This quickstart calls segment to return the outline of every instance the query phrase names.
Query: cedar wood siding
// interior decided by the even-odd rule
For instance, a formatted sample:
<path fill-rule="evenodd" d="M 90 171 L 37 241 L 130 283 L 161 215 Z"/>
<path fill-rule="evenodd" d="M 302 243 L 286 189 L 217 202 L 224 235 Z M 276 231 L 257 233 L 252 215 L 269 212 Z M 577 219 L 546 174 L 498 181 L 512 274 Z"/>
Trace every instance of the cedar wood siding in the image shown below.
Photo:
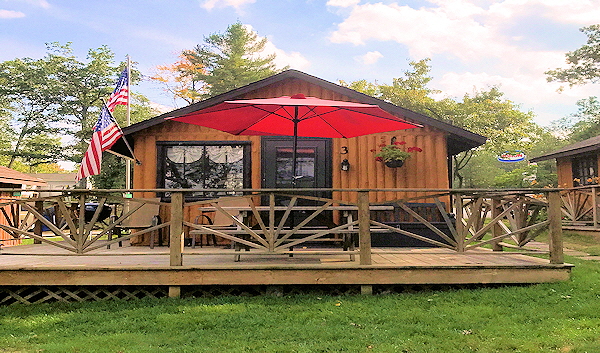
<path fill-rule="evenodd" d="M 569 188 L 574 186 L 573 185 L 572 162 L 570 157 L 566 157 L 562 158 L 557 158 L 557 164 L 558 187 L 565 187 Z"/>

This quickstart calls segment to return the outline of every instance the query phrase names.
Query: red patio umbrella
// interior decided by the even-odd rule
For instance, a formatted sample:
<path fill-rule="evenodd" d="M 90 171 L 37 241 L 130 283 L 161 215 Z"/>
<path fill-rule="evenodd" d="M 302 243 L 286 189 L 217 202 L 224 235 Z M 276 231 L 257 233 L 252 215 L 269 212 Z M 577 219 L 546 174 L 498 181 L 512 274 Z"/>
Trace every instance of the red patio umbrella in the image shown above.
<path fill-rule="evenodd" d="M 193 124 L 216 129 L 236 135 L 277 135 L 294 137 L 293 148 L 292 174 L 295 179 L 296 171 L 296 161 L 297 137 L 347 138 L 377 133 L 419 127 L 420 125 L 408 122 L 385 111 L 378 106 L 351 102 L 327 100 L 297 94 L 292 96 L 286 96 L 275 98 L 226 101 L 211 107 L 181 116 L 166 119 Z"/>

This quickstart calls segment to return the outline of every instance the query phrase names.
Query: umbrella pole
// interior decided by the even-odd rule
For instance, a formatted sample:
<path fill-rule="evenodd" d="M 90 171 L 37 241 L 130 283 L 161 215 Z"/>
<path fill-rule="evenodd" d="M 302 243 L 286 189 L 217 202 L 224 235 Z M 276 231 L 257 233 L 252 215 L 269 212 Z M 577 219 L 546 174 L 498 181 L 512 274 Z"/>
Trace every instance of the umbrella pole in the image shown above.
<path fill-rule="evenodd" d="M 295 106 L 295 113 L 293 121 L 294 125 L 293 147 L 292 162 L 292 188 L 296 188 L 297 174 L 296 176 L 297 170 L 297 157 L 298 123 L 298 106 Z"/>

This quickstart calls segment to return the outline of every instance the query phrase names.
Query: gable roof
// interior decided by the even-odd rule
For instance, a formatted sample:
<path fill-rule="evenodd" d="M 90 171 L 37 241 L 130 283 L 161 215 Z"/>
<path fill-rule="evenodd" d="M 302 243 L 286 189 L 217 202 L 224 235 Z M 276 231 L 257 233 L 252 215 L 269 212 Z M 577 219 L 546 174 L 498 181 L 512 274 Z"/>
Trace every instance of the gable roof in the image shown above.
<path fill-rule="evenodd" d="M 535 162 L 552 159 L 570 156 L 600 150 L 600 135 L 588 139 L 583 141 L 578 142 L 564 147 L 549 153 L 531 159 L 530 162 Z"/>
<path fill-rule="evenodd" d="M 0 183 L 20 185 L 29 185 L 42 186 L 47 184 L 44 180 L 36 177 L 30 176 L 24 173 L 22 173 L 4 166 L 0 166 Z"/>
<path fill-rule="evenodd" d="M 166 117 L 177 117 L 209 107 L 227 100 L 234 100 L 245 94 L 288 79 L 299 79 L 353 99 L 361 103 L 377 105 L 389 112 L 420 124 L 430 126 L 448 133 L 448 152 L 452 155 L 477 147 L 485 143 L 486 137 L 468 131 L 456 126 L 398 106 L 362 93 L 319 78 L 296 70 L 288 70 L 247 85 L 170 112 L 165 113 L 150 119 L 132 125 L 122 129 L 131 146 L 134 142 L 130 135 L 145 129 L 164 122 Z M 124 142 L 121 138 L 110 150 L 125 155 L 130 155 Z"/>

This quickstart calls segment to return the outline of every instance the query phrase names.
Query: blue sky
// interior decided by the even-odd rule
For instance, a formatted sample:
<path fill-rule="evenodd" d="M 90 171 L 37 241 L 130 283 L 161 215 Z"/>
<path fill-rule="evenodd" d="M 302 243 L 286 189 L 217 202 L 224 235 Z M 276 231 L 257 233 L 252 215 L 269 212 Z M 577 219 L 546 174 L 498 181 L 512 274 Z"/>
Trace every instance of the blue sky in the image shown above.
<path fill-rule="evenodd" d="M 229 24 L 239 21 L 269 40 L 269 51 L 277 53 L 279 63 L 333 82 L 363 79 L 389 84 L 409 68 L 408 62 L 428 57 L 432 59 L 432 87 L 441 90 L 443 96 L 456 97 L 496 85 L 514 102 L 522 105 L 522 110 L 534 110 L 538 124 L 545 124 L 575 112 L 577 100 L 592 95 L 599 96 L 597 84 L 568 89 L 559 95 L 556 91 L 560 84 L 546 83 L 544 71 L 564 66 L 564 53 L 582 46 L 586 38 L 579 28 L 600 22 L 600 0 L 360 0 L 103 0 L 0 0 L 0 61 L 26 57 L 39 58 L 45 55 L 45 42 L 72 42 L 77 55 L 83 59 L 88 49 L 106 45 L 114 51 L 117 60 L 124 60 L 128 53 L 145 75 L 152 75 L 155 66 L 175 62 L 178 53 L 203 42 L 205 36 L 225 30 Z M 173 101 L 158 83 L 144 82 L 133 89 L 147 96 L 155 103 L 172 107 L 184 105 Z"/>

